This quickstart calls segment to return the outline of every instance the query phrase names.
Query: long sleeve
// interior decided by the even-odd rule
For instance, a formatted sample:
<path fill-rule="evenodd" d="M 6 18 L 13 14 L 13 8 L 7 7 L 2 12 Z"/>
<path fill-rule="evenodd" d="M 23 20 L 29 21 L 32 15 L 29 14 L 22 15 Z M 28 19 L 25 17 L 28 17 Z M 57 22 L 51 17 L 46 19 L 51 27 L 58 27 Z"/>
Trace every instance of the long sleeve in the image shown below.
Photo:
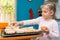
<path fill-rule="evenodd" d="M 39 24 L 40 20 L 38 19 L 42 19 L 40 17 L 35 19 L 29 20 L 25 20 L 21 22 L 25 23 L 22 25 L 26 25 L 35 24 Z"/>
<path fill-rule="evenodd" d="M 51 38 L 58 38 L 59 36 L 59 31 L 57 22 L 54 22 L 52 25 L 49 35 Z"/>

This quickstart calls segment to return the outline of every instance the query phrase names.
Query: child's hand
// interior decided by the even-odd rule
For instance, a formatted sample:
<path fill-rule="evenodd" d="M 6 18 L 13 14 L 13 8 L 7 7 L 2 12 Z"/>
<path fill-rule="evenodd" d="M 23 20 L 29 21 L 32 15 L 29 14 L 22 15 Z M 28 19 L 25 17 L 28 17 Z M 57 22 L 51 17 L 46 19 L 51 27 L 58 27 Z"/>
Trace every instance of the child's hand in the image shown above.
<path fill-rule="evenodd" d="M 13 25 L 11 26 L 18 26 L 19 24 L 23 25 L 23 22 L 15 22 L 11 24 Z"/>
<path fill-rule="evenodd" d="M 19 23 L 17 22 L 15 22 L 10 24 L 13 26 L 18 26 Z"/>
<path fill-rule="evenodd" d="M 43 31 L 47 34 L 49 34 L 49 31 L 47 27 L 46 26 L 42 26 L 41 29 Z"/>

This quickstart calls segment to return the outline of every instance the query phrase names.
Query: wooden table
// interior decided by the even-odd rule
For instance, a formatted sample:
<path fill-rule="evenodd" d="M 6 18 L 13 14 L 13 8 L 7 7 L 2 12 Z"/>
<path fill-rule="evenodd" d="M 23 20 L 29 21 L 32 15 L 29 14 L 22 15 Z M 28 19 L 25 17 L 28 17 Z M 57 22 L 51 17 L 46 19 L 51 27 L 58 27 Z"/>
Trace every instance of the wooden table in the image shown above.
<path fill-rule="evenodd" d="M 0 37 L 0 40 L 30 40 L 31 38 L 35 38 L 43 36 L 41 35 L 43 34 L 38 34 L 36 35 L 32 35 L 24 36 L 12 37 L 7 37 L 3 38 L 5 37 Z"/>

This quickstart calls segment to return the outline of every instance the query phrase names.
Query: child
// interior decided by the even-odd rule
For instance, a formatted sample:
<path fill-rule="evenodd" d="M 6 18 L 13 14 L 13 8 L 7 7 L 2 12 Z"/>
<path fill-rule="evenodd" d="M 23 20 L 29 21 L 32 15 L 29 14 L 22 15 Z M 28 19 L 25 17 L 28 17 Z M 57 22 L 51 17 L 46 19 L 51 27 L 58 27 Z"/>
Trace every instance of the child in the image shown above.
<path fill-rule="evenodd" d="M 35 19 L 22 21 L 18 22 L 14 22 L 16 23 L 15 26 L 17 26 L 19 24 L 27 25 L 32 24 L 38 24 L 39 26 L 39 30 L 41 30 L 45 31 L 45 34 L 41 37 L 39 37 L 35 40 L 52 40 L 52 38 L 58 38 L 59 36 L 58 25 L 55 19 L 55 17 L 56 7 L 54 3 L 47 3 L 43 5 L 42 6 L 42 17 L 39 17 Z"/>

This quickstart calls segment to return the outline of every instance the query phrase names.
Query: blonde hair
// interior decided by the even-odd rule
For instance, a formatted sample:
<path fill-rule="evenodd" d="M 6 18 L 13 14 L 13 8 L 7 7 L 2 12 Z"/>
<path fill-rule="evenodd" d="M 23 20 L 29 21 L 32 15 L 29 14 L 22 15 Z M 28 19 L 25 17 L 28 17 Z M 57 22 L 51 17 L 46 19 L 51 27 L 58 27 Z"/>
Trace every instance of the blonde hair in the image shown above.
<path fill-rule="evenodd" d="M 42 7 L 46 6 L 50 9 L 48 10 L 52 10 L 54 13 L 52 16 L 53 19 L 56 19 L 55 13 L 56 11 L 56 6 L 54 2 L 46 2 L 45 4 L 40 7 L 44 8 Z"/>

